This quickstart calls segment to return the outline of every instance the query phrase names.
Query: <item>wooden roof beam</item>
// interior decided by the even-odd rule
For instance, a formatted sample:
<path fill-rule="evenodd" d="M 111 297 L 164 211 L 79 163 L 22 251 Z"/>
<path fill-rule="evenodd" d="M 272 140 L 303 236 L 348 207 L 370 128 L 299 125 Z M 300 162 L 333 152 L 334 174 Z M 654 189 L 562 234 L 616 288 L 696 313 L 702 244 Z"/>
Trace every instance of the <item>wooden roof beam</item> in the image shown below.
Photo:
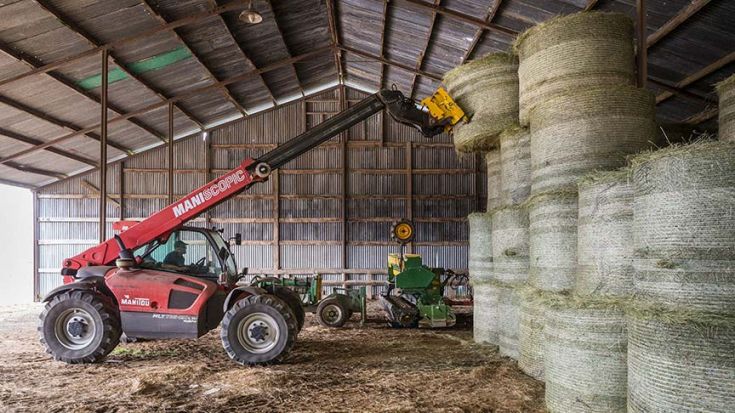
<path fill-rule="evenodd" d="M 696 126 L 709 120 L 717 116 L 719 112 L 717 107 L 712 107 L 714 108 L 709 108 L 697 114 L 691 116 L 683 121 L 683 123 Z"/>
<path fill-rule="evenodd" d="M 60 173 L 38 168 L 28 166 L 13 162 L 8 162 L 3 165 L 23 172 L 39 175 L 51 177 L 59 179 L 63 179 L 67 178 L 67 175 Z"/>
<path fill-rule="evenodd" d="M 686 77 L 674 85 L 675 88 L 682 90 L 694 83 L 711 74 L 731 63 L 735 62 L 735 52 L 731 52 L 714 62 L 708 65 L 696 72 Z M 659 94 L 656 98 L 657 105 L 660 103 L 675 95 L 675 93 L 669 91 Z"/>
<path fill-rule="evenodd" d="M 95 167 L 99 164 L 96 161 L 79 155 L 68 152 L 64 150 L 52 147 L 46 147 L 45 151 L 79 162 Z M 0 128 L 0 136 L 4 136 L 13 140 L 27 144 L 36 146 L 45 143 L 41 140 L 30 137 L 8 130 L 4 128 Z"/>
<path fill-rule="evenodd" d="M 62 24 L 67 27 L 81 37 L 94 48 L 100 47 L 101 43 L 90 33 L 74 22 L 67 16 L 53 6 L 49 4 L 47 0 L 34 0 L 44 11 L 50 14 Z M 109 55 L 113 64 L 117 65 L 127 76 L 136 81 L 155 94 L 161 99 L 166 99 L 167 97 L 161 90 L 148 82 L 140 76 L 134 73 L 127 67 L 126 63 L 121 61 L 110 51 Z M 198 119 L 191 113 L 183 108 L 177 106 L 177 109 L 194 123 L 202 130 L 203 126 L 202 121 Z"/>
<path fill-rule="evenodd" d="M 32 185 L 14 181 L 0 178 L 0 184 L 18 187 L 24 188 L 28 189 L 33 190 L 37 189 L 37 187 Z"/>
<path fill-rule="evenodd" d="M 171 31 L 179 27 L 205 20 L 213 16 L 243 8 L 247 5 L 241 0 L 200 13 L 194 14 L 184 18 L 171 22 L 166 25 L 119 39 L 99 46 L 86 51 L 38 66 L 29 71 L 0 80 L 0 87 L 23 79 L 35 75 L 49 72 L 68 65 L 76 61 L 96 55 L 104 49 L 110 50 L 154 35 Z"/>
<path fill-rule="evenodd" d="M 421 70 L 425 56 L 431 43 L 432 38 L 434 33 L 434 28 L 436 21 L 437 17 L 437 13 L 435 10 L 431 12 L 432 14 L 431 22 L 428 29 L 428 35 L 420 53 L 416 66 L 416 70 Z M 412 79 L 409 95 L 410 98 L 413 99 L 415 92 L 416 81 L 419 76 L 414 72 Z M 434 0 L 434 6 L 440 6 L 441 0 Z"/>
<path fill-rule="evenodd" d="M 480 27 L 484 29 L 514 36 L 518 34 L 518 32 L 512 29 L 501 26 L 490 22 L 486 22 L 475 17 L 442 7 L 425 3 L 421 0 L 399 0 L 418 8 L 434 10 L 437 13 Z"/>
<path fill-rule="evenodd" d="M 214 82 L 218 82 L 219 80 L 204 62 L 200 56 L 194 52 L 185 40 L 181 36 L 175 28 L 171 31 L 176 38 L 194 58 L 205 71 L 210 79 Z M 248 113 L 231 93 L 228 88 L 224 87 L 221 91 L 225 98 L 233 105 L 236 110 L 244 116 Z M 142 0 L 142 4 L 151 15 L 160 23 L 164 26 L 169 23 L 165 17 L 151 6 L 148 0 Z M 182 113 L 187 114 L 178 104 L 173 106 L 182 112 Z M 203 123 L 195 121 L 202 131 L 204 128 Z M 160 95 L 161 98 L 165 100 L 170 96 Z M 191 120 L 192 116 L 187 115 Z"/>
<path fill-rule="evenodd" d="M 65 129 L 69 129 L 76 132 L 81 131 L 82 127 L 74 123 L 62 120 L 51 115 L 4 96 L 0 96 L 0 103 L 30 115 L 46 122 Z M 108 140 L 108 146 L 109 146 L 126 153 L 130 155 L 134 154 L 133 150 L 122 145 L 112 142 Z M 83 134 L 98 142 L 100 141 L 100 137 L 97 133 L 91 132 Z"/>
<path fill-rule="evenodd" d="M 51 72 L 44 72 L 44 75 L 61 84 L 80 96 L 92 101 L 97 104 L 100 104 L 100 98 L 88 92 L 83 90 L 72 81 L 59 73 Z M 43 64 L 35 58 L 15 50 L 4 44 L 0 44 L 0 52 L 22 63 L 31 68 L 39 68 Z M 158 139 L 162 138 L 160 134 L 151 127 L 136 119 L 131 119 L 130 122 Z M 116 113 L 120 114 L 124 113 L 123 109 L 110 105 L 109 109 Z"/>
<path fill-rule="evenodd" d="M 274 23 L 279 34 L 282 43 L 289 57 L 293 56 L 286 42 L 285 37 L 278 23 L 277 17 L 275 12 L 269 0 L 265 2 L 265 3 L 273 16 Z M 299 91 L 304 98 L 305 94 L 302 84 L 295 67 L 295 63 L 290 65 L 293 75 L 297 83 Z"/>
<path fill-rule="evenodd" d="M 691 3 L 680 11 L 657 30 L 646 38 L 646 44 L 648 49 L 660 41 L 699 11 L 711 1 L 709 0 L 693 0 Z"/>
<path fill-rule="evenodd" d="M 593 10 L 596 6 L 598 2 L 598 0 L 588 0 L 588 1 L 584 9 L 584 11 L 589 11 Z"/>
<path fill-rule="evenodd" d="M 402 69 L 411 73 L 429 78 L 434 80 L 441 81 L 442 79 L 442 75 L 431 73 L 406 65 L 375 55 L 356 49 L 349 47 L 343 45 L 338 47 L 344 51 L 349 52 L 367 59 L 371 59 L 382 63 L 386 65 Z"/>
<path fill-rule="evenodd" d="M 329 46 L 296 56 L 278 61 L 266 66 L 235 76 L 223 80 L 214 84 L 188 90 L 165 101 L 156 103 L 126 114 L 120 115 L 108 121 L 108 124 L 115 123 L 156 110 L 166 107 L 173 102 L 173 103 L 234 83 L 240 82 L 248 79 L 254 76 L 284 67 L 309 58 L 315 57 L 326 52 L 331 51 L 332 47 Z M 96 130 L 101 126 L 97 124 L 69 134 L 68 134 L 33 147 L 2 158 L 0 158 L 0 164 L 22 157 L 30 153 L 41 150 L 72 138 L 81 134 Z"/>
<path fill-rule="evenodd" d="M 336 19 L 335 14 L 336 14 L 334 0 L 327 0 L 326 2 L 330 34 L 334 48 L 334 53 L 335 67 L 337 71 L 340 85 L 344 83 L 344 70 L 341 56 L 341 52 L 338 48 L 339 44 L 340 44 Z"/>
<path fill-rule="evenodd" d="M 477 46 L 480 42 L 483 36 L 484 32 L 484 28 L 478 28 L 475 33 L 469 47 L 468 48 L 463 56 L 460 64 L 464 64 L 469 58 L 472 54 Z M 494 3 L 490 7 L 487 12 L 484 19 L 486 23 L 491 23 L 498 11 L 501 5 L 502 0 L 494 0 Z"/>
<path fill-rule="evenodd" d="M 383 26 L 380 38 L 380 57 L 385 59 L 385 50 L 386 36 L 388 21 L 388 10 L 389 0 L 384 0 L 383 13 L 382 11 L 383 20 L 382 18 Z M 383 89 L 384 85 L 384 71 L 386 65 L 383 63 L 382 62 L 380 66 L 379 89 Z"/>

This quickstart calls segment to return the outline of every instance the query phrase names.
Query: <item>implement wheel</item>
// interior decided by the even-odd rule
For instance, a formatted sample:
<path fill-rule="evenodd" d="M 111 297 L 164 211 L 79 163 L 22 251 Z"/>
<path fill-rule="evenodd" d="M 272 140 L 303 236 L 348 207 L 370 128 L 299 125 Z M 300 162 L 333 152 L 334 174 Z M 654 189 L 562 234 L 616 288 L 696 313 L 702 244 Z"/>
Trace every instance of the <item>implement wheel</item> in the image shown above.
<path fill-rule="evenodd" d="M 323 299 L 319 304 L 316 313 L 319 323 L 326 327 L 337 328 L 342 327 L 349 318 L 351 314 L 349 310 L 345 307 L 339 299 L 335 297 Z"/>
<path fill-rule="evenodd" d="M 233 306 L 224 316 L 220 335 L 224 349 L 232 360 L 242 365 L 270 364 L 280 362 L 285 358 L 295 342 L 298 329 L 296 318 L 287 304 L 280 299 L 270 294 L 264 294 L 247 297 L 236 302 Z"/>
<path fill-rule="evenodd" d="M 119 316 L 107 297 L 91 291 L 67 291 L 56 296 L 46 305 L 44 310 L 41 314 L 38 328 L 40 339 L 46 350 L 54 359 L 73 364 L 80 363 L 91 363 L 100 361 L 114 349 L 119 342 L 121 331 Z"/>

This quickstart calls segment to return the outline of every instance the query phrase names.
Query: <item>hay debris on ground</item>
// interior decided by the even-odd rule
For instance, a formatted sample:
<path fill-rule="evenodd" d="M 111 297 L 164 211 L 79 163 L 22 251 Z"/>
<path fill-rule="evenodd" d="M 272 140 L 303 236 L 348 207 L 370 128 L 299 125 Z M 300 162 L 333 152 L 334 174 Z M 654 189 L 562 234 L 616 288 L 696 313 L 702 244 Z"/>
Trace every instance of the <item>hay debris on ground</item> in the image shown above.
<path fill-rule="evenodd" d="M 569 90 L 583 90 L 600 86 L 633 85 L 635 71 L 633 42 L 633 24 L 629 17 L 616 13 L 584 12 L 550 19 L 533 27 L 520 35 L 515 42 L 514 47 L 519 56 L 520 121 L 522 125 L 529 125 L 531 111 L 539 104 L 560 95 L 568 94 Z"/>
<path fill-rule="evenodd" d="M 457 125 L 454 129 L 454 141 L 456 149 L 461 152 L 487 151 L 496 145 L 498 134 L 507 127 L 518 121 L 518 65 L 516 56 L 508 53 L 495 53 L 460 66 L 447 73 L 444 78 L 444 82 L 450 94 L 470 119 L 469 123 Z"/>
<path fill-rule="evenodd" d="M 634 214 L 635 292 L 638 299 L 645 302 L 661 304 L 677 309 L 684 308 L 712 312 L 735 313 L 735 218 L 733 211 L 735 203 L 735 143 L 714 141 L 674 147 L 641 155 L 632 159 L 634 196 Z"/>

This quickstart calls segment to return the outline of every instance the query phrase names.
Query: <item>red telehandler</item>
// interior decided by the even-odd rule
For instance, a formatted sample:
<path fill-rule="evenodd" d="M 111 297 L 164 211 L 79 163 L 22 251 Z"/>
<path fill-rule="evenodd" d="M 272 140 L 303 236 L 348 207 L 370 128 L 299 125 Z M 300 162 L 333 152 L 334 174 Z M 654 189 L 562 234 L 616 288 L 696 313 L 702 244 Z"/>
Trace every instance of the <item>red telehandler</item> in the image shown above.
<path fill-rule="evenodd" d="M 198 338 L 221 324 L 221 341 L 228 355 L 237 363 L 248 365 L 277 362 L 283 359 L 293 345 L 304 320 L 299 296 L 287 288 L 266 289 L 236 284 L 248 271 L 238 272 L 229 244 L 217 230 L 184 226 L 185 223 L 257 183 L 267 180 L 271 172 L 359 122 L 384 109 L 398 122 L 417 127 L 425 137 L 433 137 L 464 119 L 464 115 L 442 88 L 435 95 L 421 102 L 430 110 L 423 110 L 397 90 L 382 90 L 309 130 L 257 159 L 246 159 L 236 168 L 208 183 L 139 223 L 131 223 L 120 233 L 102 243 L 63 261 L 61 273 L 65 283 L 51 292 L 42 300 L 47 303 L 40 317 L 39 329 L 42 344 L 55 359 L 70 363 L 88 363 L 100 361 L 116 347 L 122 334 L 139 338 Z M 238 233 L 234 238 L 238 245 L 241 239 Z"/>

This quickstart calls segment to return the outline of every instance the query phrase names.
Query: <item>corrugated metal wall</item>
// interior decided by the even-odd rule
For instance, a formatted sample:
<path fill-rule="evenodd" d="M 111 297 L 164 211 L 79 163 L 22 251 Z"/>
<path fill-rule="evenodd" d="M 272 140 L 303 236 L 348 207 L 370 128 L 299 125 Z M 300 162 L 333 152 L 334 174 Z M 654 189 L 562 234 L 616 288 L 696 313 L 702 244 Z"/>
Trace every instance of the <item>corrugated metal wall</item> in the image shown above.
<path fill-rule="evenodd" d="M 211 225 L 224 228 L 226 234 L 243 233 L 244 245 L 233 247 L 239 265 L 250 267 L 250 274 L 275 273 L 298 275 L 323 274 L 328 291 L 333 285 L 369 285 L 373 294 L 377 293 L 385 279 L 386 255 L 399 249 L 389 238 L 389 224 L 401 218 L 412 218 L 418 228 L 412 251 L 423 254 L 427 263 L 462 270 L 467 266 L 467 226 L 465 218 L 472 211 L 484 208 L 485 188 L 484 166 L 478 156 L 457 156 L 447 135 L 428 140 L 411 128 L 397 124 L 380 113 L 283 167 L 268 182 L 257 185 L 196 219 L 191 225 Z M 239 164 L 246 157 L 257 157 L 365 97 L 357 90 L 335 88 L 319 95 L 219 127 L 206 138 L 199 136 L 175 143 L 174 193 L 181 196 Z M 59 272 L 61 259 L 72 256 L 97 243 L 98 229 L 99 175 L 92 173 L 50 185 L 38 191 L 38 288 L 41 296 L 62 282 Z M 111 221 L 144 218 L 167 205 L 167 164 L 166 147 L 160 147 L 113 165 L 108 170 L 108 237 L 112 235 Z"/>

